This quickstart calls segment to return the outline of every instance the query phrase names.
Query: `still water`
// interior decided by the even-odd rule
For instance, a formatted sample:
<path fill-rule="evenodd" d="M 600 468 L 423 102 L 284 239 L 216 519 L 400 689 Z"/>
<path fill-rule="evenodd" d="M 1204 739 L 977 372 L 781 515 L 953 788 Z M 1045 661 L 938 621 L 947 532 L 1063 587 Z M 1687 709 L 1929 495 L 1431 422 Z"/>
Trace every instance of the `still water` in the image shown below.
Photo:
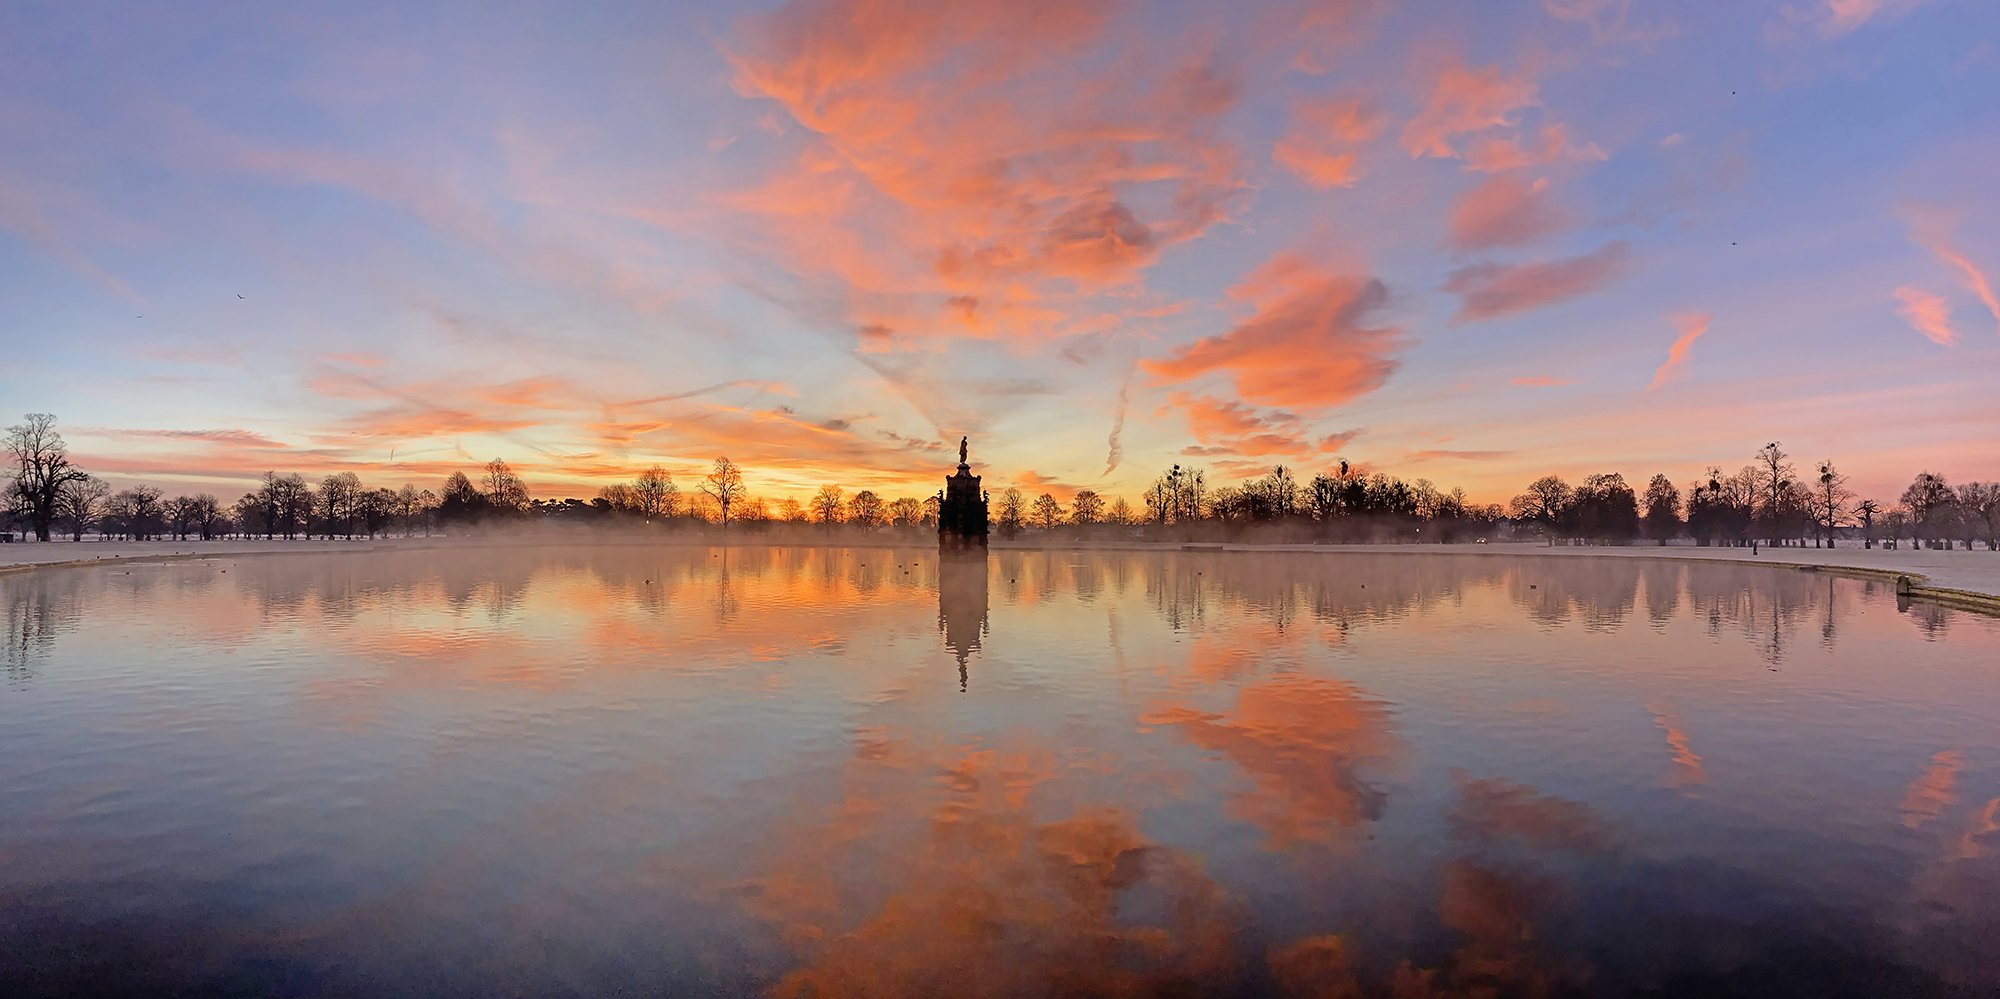
<path fill-rule="evenodd" d="M 1883 585 L 1754 567 L 1617 560 L 1380 555 L 1008 552 L 965 565 L 924 550 L 605 547 L 246 558 L 39 572 L 0 580 L 8 628 L 0 696 L 0 993 L 363 996 L 686 994 L 834 996 L 1175 995 L 1985 995 L 2000 988 L 2000 621 L 1898 602 Z"/>

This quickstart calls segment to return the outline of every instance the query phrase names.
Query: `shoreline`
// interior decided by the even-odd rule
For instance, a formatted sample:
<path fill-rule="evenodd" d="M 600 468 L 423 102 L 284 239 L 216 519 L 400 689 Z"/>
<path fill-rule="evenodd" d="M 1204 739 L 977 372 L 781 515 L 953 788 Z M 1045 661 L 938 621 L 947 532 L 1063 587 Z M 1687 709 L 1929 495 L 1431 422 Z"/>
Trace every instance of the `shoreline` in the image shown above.
<path fill-rule="evenodd" d="M 1684 545 L 1552 546 L 1536 542 L 1481 544 L 1343 544 L 1080 540 L 1054 546 L 994 541 L 991 552 L 1094 551 L 1404 555 L 1594 559 L 1633 558 L 1699 563 L 1746 564 L 1893 583 L 1901 596 L 1980 614 L 2000 616 L 2000 552 L 1965 550 L 1822 548 L 1739 549 Z M 483 539 L 424 538 L 356 540 L 231 540 L 200 542 L 18 542 L 0 547 L 0 577 L 46 569 L 276 555 L 413 553 L 474 547 L 511 548 L 633 546 L 633 537 L 584 538 L 541 535 Z M 879 548 L 928 547 L 928 538 L 756 539 L 655 538 L 643 539 L 644 543 L 666 547 L 743 546 Z"/>

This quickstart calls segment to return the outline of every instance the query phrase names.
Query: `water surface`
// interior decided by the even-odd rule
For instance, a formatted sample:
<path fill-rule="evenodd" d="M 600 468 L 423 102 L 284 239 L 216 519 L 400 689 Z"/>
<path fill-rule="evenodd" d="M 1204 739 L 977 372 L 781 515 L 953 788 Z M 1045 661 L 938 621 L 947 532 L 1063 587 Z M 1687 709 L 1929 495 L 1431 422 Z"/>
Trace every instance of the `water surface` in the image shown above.
<path fill-rule="evenodd" d="M 1385 555 L 1008 552 L 960 564 L 923 550 L 601 547 L 261 557 L 37 572 L 0 581 L 8 628 L 0 702 L 0 994 L 631 995 L 1987 995 L 2000 983 L 2000 621 L 1897 602 L 1885 586 L 1803 572 L 1657 561 Z"/>

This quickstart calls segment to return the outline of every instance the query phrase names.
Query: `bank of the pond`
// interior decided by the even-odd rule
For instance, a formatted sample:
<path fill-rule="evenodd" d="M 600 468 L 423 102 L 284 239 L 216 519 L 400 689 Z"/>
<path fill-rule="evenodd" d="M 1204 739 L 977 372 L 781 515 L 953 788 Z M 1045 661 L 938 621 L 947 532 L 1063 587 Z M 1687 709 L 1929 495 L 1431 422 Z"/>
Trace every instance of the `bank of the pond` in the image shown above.
<path fill-rule="evenodd" d="M 1965 609 L 2000 614 L 2000 552 L 1981 550 L 1942 550 L 1834 548 L 1706 548 L 1689 545 L 1551 546 L 1536 543 L 1328 545 L 1310 544 L 1185 544 L 1173 542 L 1129 541 L 1062 545 L 1082 549 L 1223 551 L 1537 557 L 1542 558 L 1641 558 L 1748 564 L 1826 572 L 1893 582 L 1906 578 L 1909 596 Z M 531 547 L 553 545 L 634 544 L 633 536 L 576 537 L 527 535 L 481 539 L 422 538 L 361 540 L 241 540 L 162 542 L 86 541 L 29 542 L 0 545 L 0 574 L 43 568 L 131 562 L 276 554 L 402 552 L 484 545 Z M 846 536 L 826 539 L 730 539 L 731 543 L 826 544 L 842 547 L 903 546 L 922 543 L 922 539 L 892 538 L 865 539 Z M 656 543 L 683 545 L 721 544 L 721 538 L 680 537 Z M 1020 542 L 995 542 L 995 551 L 1032 550 L 1041 546 Z"/>
<path fill-rule="evenodd" d="M 1690 545 L 1560 546 L 1531 543 L 1427 545 L 1205 544 L 1165 545 L 1158 543 L 1132 544 L 1136 548 L 1176 547 L 1185 550 L 1327 553 L 1405 553 L 1412 554 L 1565 558 L 1635 558 L 1759 565 L 1894 582 L 1909 597 L 2000 616 L 2000 552 L 1981 550 L 1943 550 L 1832 548 L 1709 548 Z"/>

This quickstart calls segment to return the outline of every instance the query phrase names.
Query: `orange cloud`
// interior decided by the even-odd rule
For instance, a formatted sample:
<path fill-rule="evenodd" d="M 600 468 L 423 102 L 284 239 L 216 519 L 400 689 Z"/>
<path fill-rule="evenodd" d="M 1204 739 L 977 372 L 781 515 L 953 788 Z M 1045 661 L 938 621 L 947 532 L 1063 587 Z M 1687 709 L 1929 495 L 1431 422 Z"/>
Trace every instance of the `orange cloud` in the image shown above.
<path fill-rule="evenodd" d="M 259 433 L 240 429 L 217 429 L 195 430 L 108 428 L 86 428 L 71 430 L 74 435 L 120 439 L 156 439 L 202 443 L 241 449 L 282 450 L 291 446 Z"/>
<path fill-rule="evenodd" d="M 1231 376 L 1241 399 L 1272 405 L 1314 408 L 1338 405 L 1378 389 L 1398 367 L 1393 354 L 1402 345 L 1397 328 L 1368 326 L 1369 318 L 1387 302 L 1387 289 L 1377 280 L 1323 273 L 1316 264 L 1294 254 L 1280 254 L 1254 272 L 1230 294 L 1256 302 L 1256 314 L 1226 333 L 1196 341 L 1165 359 L 1140 361 L 1142 369 L 1164 380 L 1181 381 L 1219 372 Z"/>
<path fill-rule="evenodd" d="M 1510 175 L 1500 175 L 1491 178 L 1467 191 L 1452 209 L 1448 229 L 1452 248 L 1462 252 L 1496 247 L 1525 245 L 1562 231 L 1572 223 L 1570 215 L 1554 201 L 1546 178 L 1527 183 Z"/>
<path fill-rule="evenodd" d="M 1356 436 L 1355 432 L 1329 435 L 1315 441 L 1308 433 L 1302 420 L 1295 414 L 1280 409 L 1263 412 L 1241 403 L 1178 392 L 1171 397 L 1171 403 L 1187 416 L 1190 433 L 1201 444 L 1183 449 L 1181 453 L 1193 457 L 1239 456 L 1244 457 L 1286 456 L 1305 457 L 1318 453 L 1333 453 Z"/>
<path fill-rule="evenodd" d="M 1290 131 L 1273 144 L 1273 160 L 1303 181 L 1317 188 L 1351 187 L 1358 178 L 1357 153 L 1350 147 L 1370 141 L 1380 134 L 1386 124 L 1386 118 L 1368 102 L 1358 99 L 1330 99 L 1301 102 L 1293 107 Z"/>
<path fill-rule="evenodd" d="M 514 380 L 503 384 L 474 389 L 474 393 L 480 400 L 497 406 L 542 409 L 555 408 L 574 398 L 574 387 L 567 380 L 546 376 Z"/>
<path fill-rule="evenodd" d="M 1357 166 L 1358 154 L 1353 152 L 1330 153 L 1286 139 L 1281 139 L 1274 144 L 1272 152 L 1274 161 L 1311 186 L 1322 189 L 1351 187 L 1358 181 L 1360 174 Z"/>
<path fill-rule="evenodd" d="M 1512 450 L 1465 450 L 1432 449 L 1412 452 L 1407 459 L 1414 462 L 1444 459 L 1481 461 L 1502 459 L 1517 454 Z"/>
<path fill-rule="evenodd" d="M 1175 728 L 1188 742 L 1228 759 L 1252 781 L 1255 789 L 1236 800 L 1239 812 L 1266 831 L 1277 845 L 1326 840 L 1351 827 L 1378 818 L 1388 795 L 1368 778 L 1399 755 L 1403 745 L 1393 732 L 1393 719 L 1383 705 L 1349 683 L 1297 676 L 1280 676 L 1243 689 L 1230 716 L 1179 706 L 1154 711 L 1142 719 L 1145 723 Z"/>
<path fill-rule="evenodd" d="M 1893 295 L 1902 303 L 1897 311 L 1913 328 L 1941 346 L 1951 347 L 1957 343 L 1957 334 L 1950 324 L 1950 305 L 1941 297 L 1912 286 L 1906 285 L 1897 288 Z"/>
<path fill-rule="evenodd" d="M 1575 384 L 1575 379 L 1556 376 L 1522 376 L 1510 378 L 1510 384 L 1526 387 L 1557 387 Z"/>
<path fill-rule="evenodd" d="M 1529 74 L 1505 75 L 1496 67 L 1473 69 L 1455 61 L 1438 74 L 1424 108 L 1406 124 L 1400 135 L 1400 145 L 1412 157 L 1452 158 L 1458 154 L 1452 143 L 1457 137 L 1489 129 L 1514 125 L 1514 113 L 1537 103 L 1538 86 Z"/>
<path fill-rule="evenodd" d="M 750 249 L 787 262 L 810 297 L 845 315 L 856 329 L 880 327 L 870 346 L 901 350 L 915 336 L 1061 335 L 1100 322 L 1102 310 L 1088 299 L 1109 290 L 1128 291 L 1162 252 L 1222 221 L 1246 184 L 1235 148 L 1215 135 L 1215 123 L 1238 103 L 1238 85 L 1200 53 L 1098 60 L 1111 4 L 985 0 L 940 4 L 907 0 L 807 0 L 741 21 L 730 60 L 739 93 L 775 102 L 810 134 L 801 156 L 761 185 L 723 202 L 752 216 Z"/>
<path fill-rule="evenodd" d="M 1952 219 L 1940 212 L 1929 209 L 1920 209 L 1912 223 L 1912 239 L 1929 251 L 1957 275 L 1966 288 L 1974 293 L 1997 321 L 2000 321 L 2000 296 L 1996 296 L 1992 283 L 1981 269 L 1953 246 L 1951 241 Z"/>
<path fill-rule="evenodd" d="M 1939 817 L 1957 798 L 1954 788 L 1963 765 L 1963 752 L 1948 748 L 1933 755 L 1927 768 L 1908 788 L 1900 807 L 1905 826 L 1916 828 Z"/>
<path fill-rule="evenodd" d="M 1657 368 L 1652 380 L 1647 387 L 1647 391 L 1656 388 L 1671 378 L 1684 363 L 1694 341 L 1707 332 L 1712 318 L 1705 313 L 1688 313 L 1669 318 L 1679 334 L 1671 346 L 1666 360 Z"/>
<path fill-rule="evenodd" d="M 1453 320 L 1460 322 L 1498 317 L 1552 305 L 1597 290 L 1625 272 L 1629 257 L 1627 245 L 1620 240 L 1578 257 L 1523 264 L 1480 263 L 1455 270 L 1447 278 L 1444 290 L 1461 296 L 1461 305 Z"/>

